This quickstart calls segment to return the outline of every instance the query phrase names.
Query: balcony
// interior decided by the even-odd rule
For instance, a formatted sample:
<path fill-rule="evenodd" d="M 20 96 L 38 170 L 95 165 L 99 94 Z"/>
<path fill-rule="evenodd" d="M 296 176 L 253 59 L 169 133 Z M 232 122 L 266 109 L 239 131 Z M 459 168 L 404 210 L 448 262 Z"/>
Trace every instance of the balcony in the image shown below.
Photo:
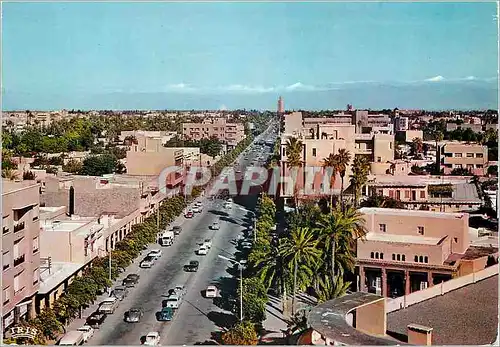
<path fill-rule="evenodd" d="M 18 257 L 19 258 L 14 259 L 14 267 L 15 267 L 25 262 L 25 256 L 24 254 Z"/>
<path fill-rule="evenodd" d="M 3 229 L 3 234 L 5 234 L 9 233 L 10 229 L 9 231 L 9 228 L 4 226 Z"/>
<path fill-rule="evenodd" d="M 14 227 L 14 233 L 18 232 L 24 229 L 25 227 L 25 222 L 20 222 L 22 223 L 15 224 Z"/>

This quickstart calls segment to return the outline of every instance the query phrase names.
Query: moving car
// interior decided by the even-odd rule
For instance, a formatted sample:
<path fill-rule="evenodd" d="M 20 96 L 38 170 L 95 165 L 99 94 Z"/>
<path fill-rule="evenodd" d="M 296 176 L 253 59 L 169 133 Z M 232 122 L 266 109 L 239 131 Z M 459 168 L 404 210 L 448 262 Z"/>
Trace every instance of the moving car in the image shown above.
<path fill-rule="evenodd" d="M 174 295 L 176 295 L 180 297 L 184 296 L 186 291 L 185 292 L 185 287 L 182 285 L 178 285 L 174 288 L 169 290 L 168 294 L 169 296 Z"/>
<path fill-rule="evenodd" d="M 220 224 L 216 221 L 215 223 L 214 221 L 210 227 L 210 229 L 215 230 L 219 230 L 220 228 Z"/>
<path fill-rule="evenodd" d="M 172 308 L 174 309 L 178 309 L 182 301 L 182 299 L 180 296 L 176 295 L 171 295 L 166 301 L 166 307 Z"/>
<path fill-rule="evenodd" d="M 160 244 L 163 246 L 171 246 L 173 243 L 175 235 L 174 236 L 174 231 L 166 231 L 162 233 L 160 237 Z"/>
<path fill-rule="evenodd" d="M 184 271 L 189 272 L 195 272 L 197 271 L 199 266 L 199 262 L 197 261 L 190 261 L 189 264 L 184 265 Z"/>
<path fill-rule="evenodd" d="M 139 279 L 138 275 L 129 275 L 122 281 L 122 285 L 128 288 L 133 287 L 137 284 Z M 135 277 L 136 276 L 138 277 Z"/>
<path fill-rule="evenodd" d="M 150 257 L 154 257 L 156 261 L 158 259 L 162 256 L 162 250 L 158 249 L 154 249 L 149 252 L 147 256 Z"/>
<path fill-rule="evenodd" d="M 153 266 L 156 259 L 154 256 L 147 256 L 141 261 L 140 266 L 142 268 L 150 268 Z"/>
<path fill-rule="evenodd" d="M 197 252 L 198 255 L 206 255 L 208 254 L 208 250 L 209 250 L 207 246 L 204 244 L 200 246 Z"/>
<path fill-rule="evenodd" d="M 158 320 L 163 321 L 171 321 L 173 318 L 175 311 L 173 308 L 169 307 L 164 307 L 160 312 L 158 318 Z"/>
<path fill-rule="evenodd" d="M 152 346 L 156 346 L 160 344 L 160 334 L 157 332 L 150 332 L 146 335 L 144 345 Z"/>
<path fill-rule="evenodd" d="M 174 235 L 179 235 L 181 233 L 182 229 L 180 226 L 174 226 L 172 229 L 172 230 L 174 233 Z"/>
<path fill-rule="evenodd" d="M 93 328 L 96 329 L 100 328 L 100 327 L 104 321 L 106 319 L 107 315 L 106 313 L 97 312 L 93 312 L 86 320 L 86 325 L 88 325 Z"/>
<path fill-rule="evenodd" d="M 128 288 L 124 286 L 118 286 L 114 288 L 110 295 L 116 298 L 121 301 L 128 295 Z"/>
<path fill-rule="evenodd" d="M 78 329 L 77 330 L 83 333 L 84 342 L 86 342 L 92 337 L 94 333 L 94 329 L 90 326 L 88 325 L 84 325 Z"/>
<path fill-rule="evenodd" d="M 217 296 L 217 288 L 215 286 L 211 285 L 209 286 L 208 286 L 205 292 L 205 297 L 208 298 L 216 298 Z"/>
<path fill-rule="evenodd" d="M 81 345 L 85 342 L 84 337 L 84 333 L 80 331 L 76 330 L 72 330 L 74 331 L 70 331 L 67 333 L 59 340 L 58 345 L 65 346 L 77 346 Z"/>
<path fill-rule="evenodd" d="M 232 208 L 232 204 L 229 202 L 225 202 L 224 204 L 224 208 L 226 209 L 230 209 Z"/>
<path fill-rule="evenodd" d="M 119 300 L 115 297 L 111 297 L 104 299 L 100 304 L 97 311 L 101 313 L 112 314 L 113 314 L 115 310 L 118 306 L 119 304 Z"/>
<path fill-rule="evenodd" d="M 195 213 L 201 213 L 202 211 L 201 212 L 201 207 L 195 206 L 192 208 L 192 212 Z"/>
<path fill-rule="evenodd" d="M 135 323 L 139 322 L 143 315 L 143 313 L 141 309 L 135 308 L 133 308 L 131 309 L 125 313 L 125 321 L 131 323 Z"/>
<path fill-rule="evenodd" d="M 185 218 L 193 218 L 194 214 L 192 210 L 190 210 L 185 213 Z"/>

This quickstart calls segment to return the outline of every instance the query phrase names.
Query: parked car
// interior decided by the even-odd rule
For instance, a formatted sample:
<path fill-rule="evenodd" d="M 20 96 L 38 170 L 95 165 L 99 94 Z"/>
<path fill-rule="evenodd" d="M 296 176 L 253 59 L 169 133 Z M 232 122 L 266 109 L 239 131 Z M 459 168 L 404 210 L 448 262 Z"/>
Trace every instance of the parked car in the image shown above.
<path fill-rule="evenodd" d="M 225 202 L 224 204 L 224 208 L 226 209 L 230 209 L 232 208 L 232 204 L 229 202 Z"/>
<path fill-rule="evenodd" d="M 84 337 L 84 342 L 86 342 L 92 337 L 94 333 L 94 329 L 89 325 L 84 325 L 78 329 L 77 330 L 82 332 Z"/>
<path fill-rule="evenodd" d="M 133 287 L 138 283 L 139 279 L 139 275 L 131 274 L 130 274 L 122 281 L 122 285 L 128 288 Z"/>
<path fill-rule="evenodd" d="M 159 314 L 158 320 L 163 321 L 171 321 L 173 318 L 175 311 L 173 308 L 169 307 L 163 307 Z"/>
<path fill-rule="evenodd" d="M 177 295 L 180 297 L 184 296 L 186 291 L 184 286 L 182 285 L 177 285 L 176 287 L 169 290 L 168 294 L 169 296 L 173 295 Z"/>
<path fill-rule="evenodd" d="M 115 297 L 111 297 L 104 299 L 100 304 L 98 308 L 98 312 L 109 314 L 113 314 L 115 310 L 118 306 L 119 304 L 119 300 Z"/>
<path fill-rule="evenodd" d="M 179 235 L 181 233 L 182 229 L 182 227 L 178 226 L 174 226 L 172 229 L 172 230 L 174 233 L 174 235 Z"/>
<path fill-rule="evenodd" d="M 86 325 L 88 325 L 93 328 L 96 329 L 100 328 L 100 327 L 104 321 L 106 319 L 107 315 L 106 313 L 98 312 L 93 312 L 86 320 Z"/>
<path fill-rule="evenodd" d="M 208 254 L 208 250 L 209 250 L 207 246 L 204 244 L 200 246 L 197 252 L 198 255 L 206 255 Z"/>
<path fill-rule="evenodd" d="M 204 241 L 204 245 L 209 249 L 211 249 L 212 243 L 213 242 L 209 239 L 205 239 Z"/>
<path fill-rule="evenodd" d="M 194 214 L 193 211 L 189 210 L 191 211 L 187 211 L 185 215 L 185 218 L 193 218 Z"/>
<path fill-rule="evenodd" d="M 182 299 L 180 296 L 176 295 L 171 295 L 166 301 L 166 307 L 169 307 L 174 309 L 178 309 L 182 301 Z"/>
<path fill-rule="evenodd" d="M 187 263 L 184 267 L 184 271 L 189 272 L 195 272 L 197 271 L 199 266 L 199 262 L 197 261 L 190 261 L 188 265 Z"/>
<path fill-rule="evenodd" d="M 110 295 L 116 298 L 121 301 L 128 295 L 128 288 L 124 286 L 116 286 L 112 291 Z"/>
<path fill-rule="evenodd" d="M 162 256 L 162 250 L 158 249 L 154 249 L 149 252 L 147 256 L 150 257 L 154 257 L 156 261 L 158 259 Z"/>
<path fill-rule="evenodd" d="M 157 332 L 150 332 L 146 335 L 144 345 L 152 346 L 156 346 L 159 345 L 160 341 L 160 334 Z"/>
<path fill-rule="evenodd" d="M 133 308 L 131 309 L 125 313 L 125 321 L 131 323 L 135 323 L 139 322 L 143 315 L 143 311 L 141 309 L 135 308 Z"/>
<path fill-rule="evenodd" d="M 154 264 L 156 258 L 153 256 L 147 256 L 141 261 L 140 266 L 142 268 L 151 268 Z"/>
<path fill-rule="evenodd" d="M 210 229 L 214 230 L 218 230 L 220 229 L 220 225 L 219 222 L 215 221 L 217 222 L 213 222 L 211 226 L 210 225 Z"/>
<path fill-rule="evenodd" d="M 208 298 L 213 298 L 217 297 L 217 292 L 218 292 L 216 287 L 212 285 L 211 285 L 209 286 L 208 286 L 205 292 L 205 297 Z"/>

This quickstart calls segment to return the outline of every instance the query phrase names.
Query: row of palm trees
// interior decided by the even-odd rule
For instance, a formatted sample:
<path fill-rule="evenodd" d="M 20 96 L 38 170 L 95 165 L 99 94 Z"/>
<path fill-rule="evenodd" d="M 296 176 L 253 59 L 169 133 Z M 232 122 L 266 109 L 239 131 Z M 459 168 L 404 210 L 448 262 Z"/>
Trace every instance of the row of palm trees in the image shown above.
<path fill-rule="evenodd" d="M 361 214 L 352 206 L 338 207 L 324 214 L 315 203 L 308 203 L 301 206 L 294 212 L 288 222 L 290 233 L 283 235 L 279 238 L 272 238 L 272 228 L 264 221 L 270 217 L 259 217 L 256 230 L 257 238 L 249 258 L 250 268 L 250 275 L 259 277 L 267 287 L 275 289 L 286 303 L 287 299 L 287 292 L 292 291 L 292 312 L 295 312 L 296 300 L 296 292 L 309 289 L 319 302 L 329 300 L 344 294 L 352 283 L 344 281 L 345 275 L 354 271 L 356 242 L 363 239 L 366 232 Z M 268 204 L 274 204 L 270 198 L 264 196 L 261 205 Z"/>
<path fill-rule="evenodd" d="M 352 157 L 351 153 L 347 150 L 342 148 L 336 154 L 332 153 L 322 161 L 322 166 L 331 173 L 330 180 L 330 209 L 333 210 L 334 206 L 333 202 L 334 198 L 333 188 L 335 184 L 338 174 L 341 180 L 340 197 L 341 208 L 343 211 L 345 207 L 344 194 L 344 187 L 346 172 Z M 355 156 L 352 163 L 352 174 L 350 177 L 350 185 L 354 188 L 355 196 L 355 206 L 357 204 L 362 187 L 367 183 L 369 171 L 369 160 L 364 156 Z M 285 151 L 287 158 L 286 163 L 288 167 L 298 169 L 305 165 L 302 158 L 303 144 L 301 140 L 292 136 L 287 141 L 285 147 Z M 297 185 L 295 185 L 294 196 L 295 206 L 298 207 Z"/>

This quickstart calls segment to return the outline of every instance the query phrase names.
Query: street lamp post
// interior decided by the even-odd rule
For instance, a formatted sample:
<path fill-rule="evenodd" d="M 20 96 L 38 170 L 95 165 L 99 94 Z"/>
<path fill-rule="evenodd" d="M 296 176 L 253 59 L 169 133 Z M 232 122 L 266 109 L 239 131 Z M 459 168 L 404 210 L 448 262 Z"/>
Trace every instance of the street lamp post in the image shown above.
<path fill-rule="evenodd" d="M 234 264 L 237 264 L 239 268 L 240 274 L 240 321 L 243 321 L 243 279 L 242 272 L 243 268 L 241 264 L 241 263 L 238 262 L 229 258 L 225 257 L 221 255 L 218 255 L 219 258 L 226 260 Z"/>

